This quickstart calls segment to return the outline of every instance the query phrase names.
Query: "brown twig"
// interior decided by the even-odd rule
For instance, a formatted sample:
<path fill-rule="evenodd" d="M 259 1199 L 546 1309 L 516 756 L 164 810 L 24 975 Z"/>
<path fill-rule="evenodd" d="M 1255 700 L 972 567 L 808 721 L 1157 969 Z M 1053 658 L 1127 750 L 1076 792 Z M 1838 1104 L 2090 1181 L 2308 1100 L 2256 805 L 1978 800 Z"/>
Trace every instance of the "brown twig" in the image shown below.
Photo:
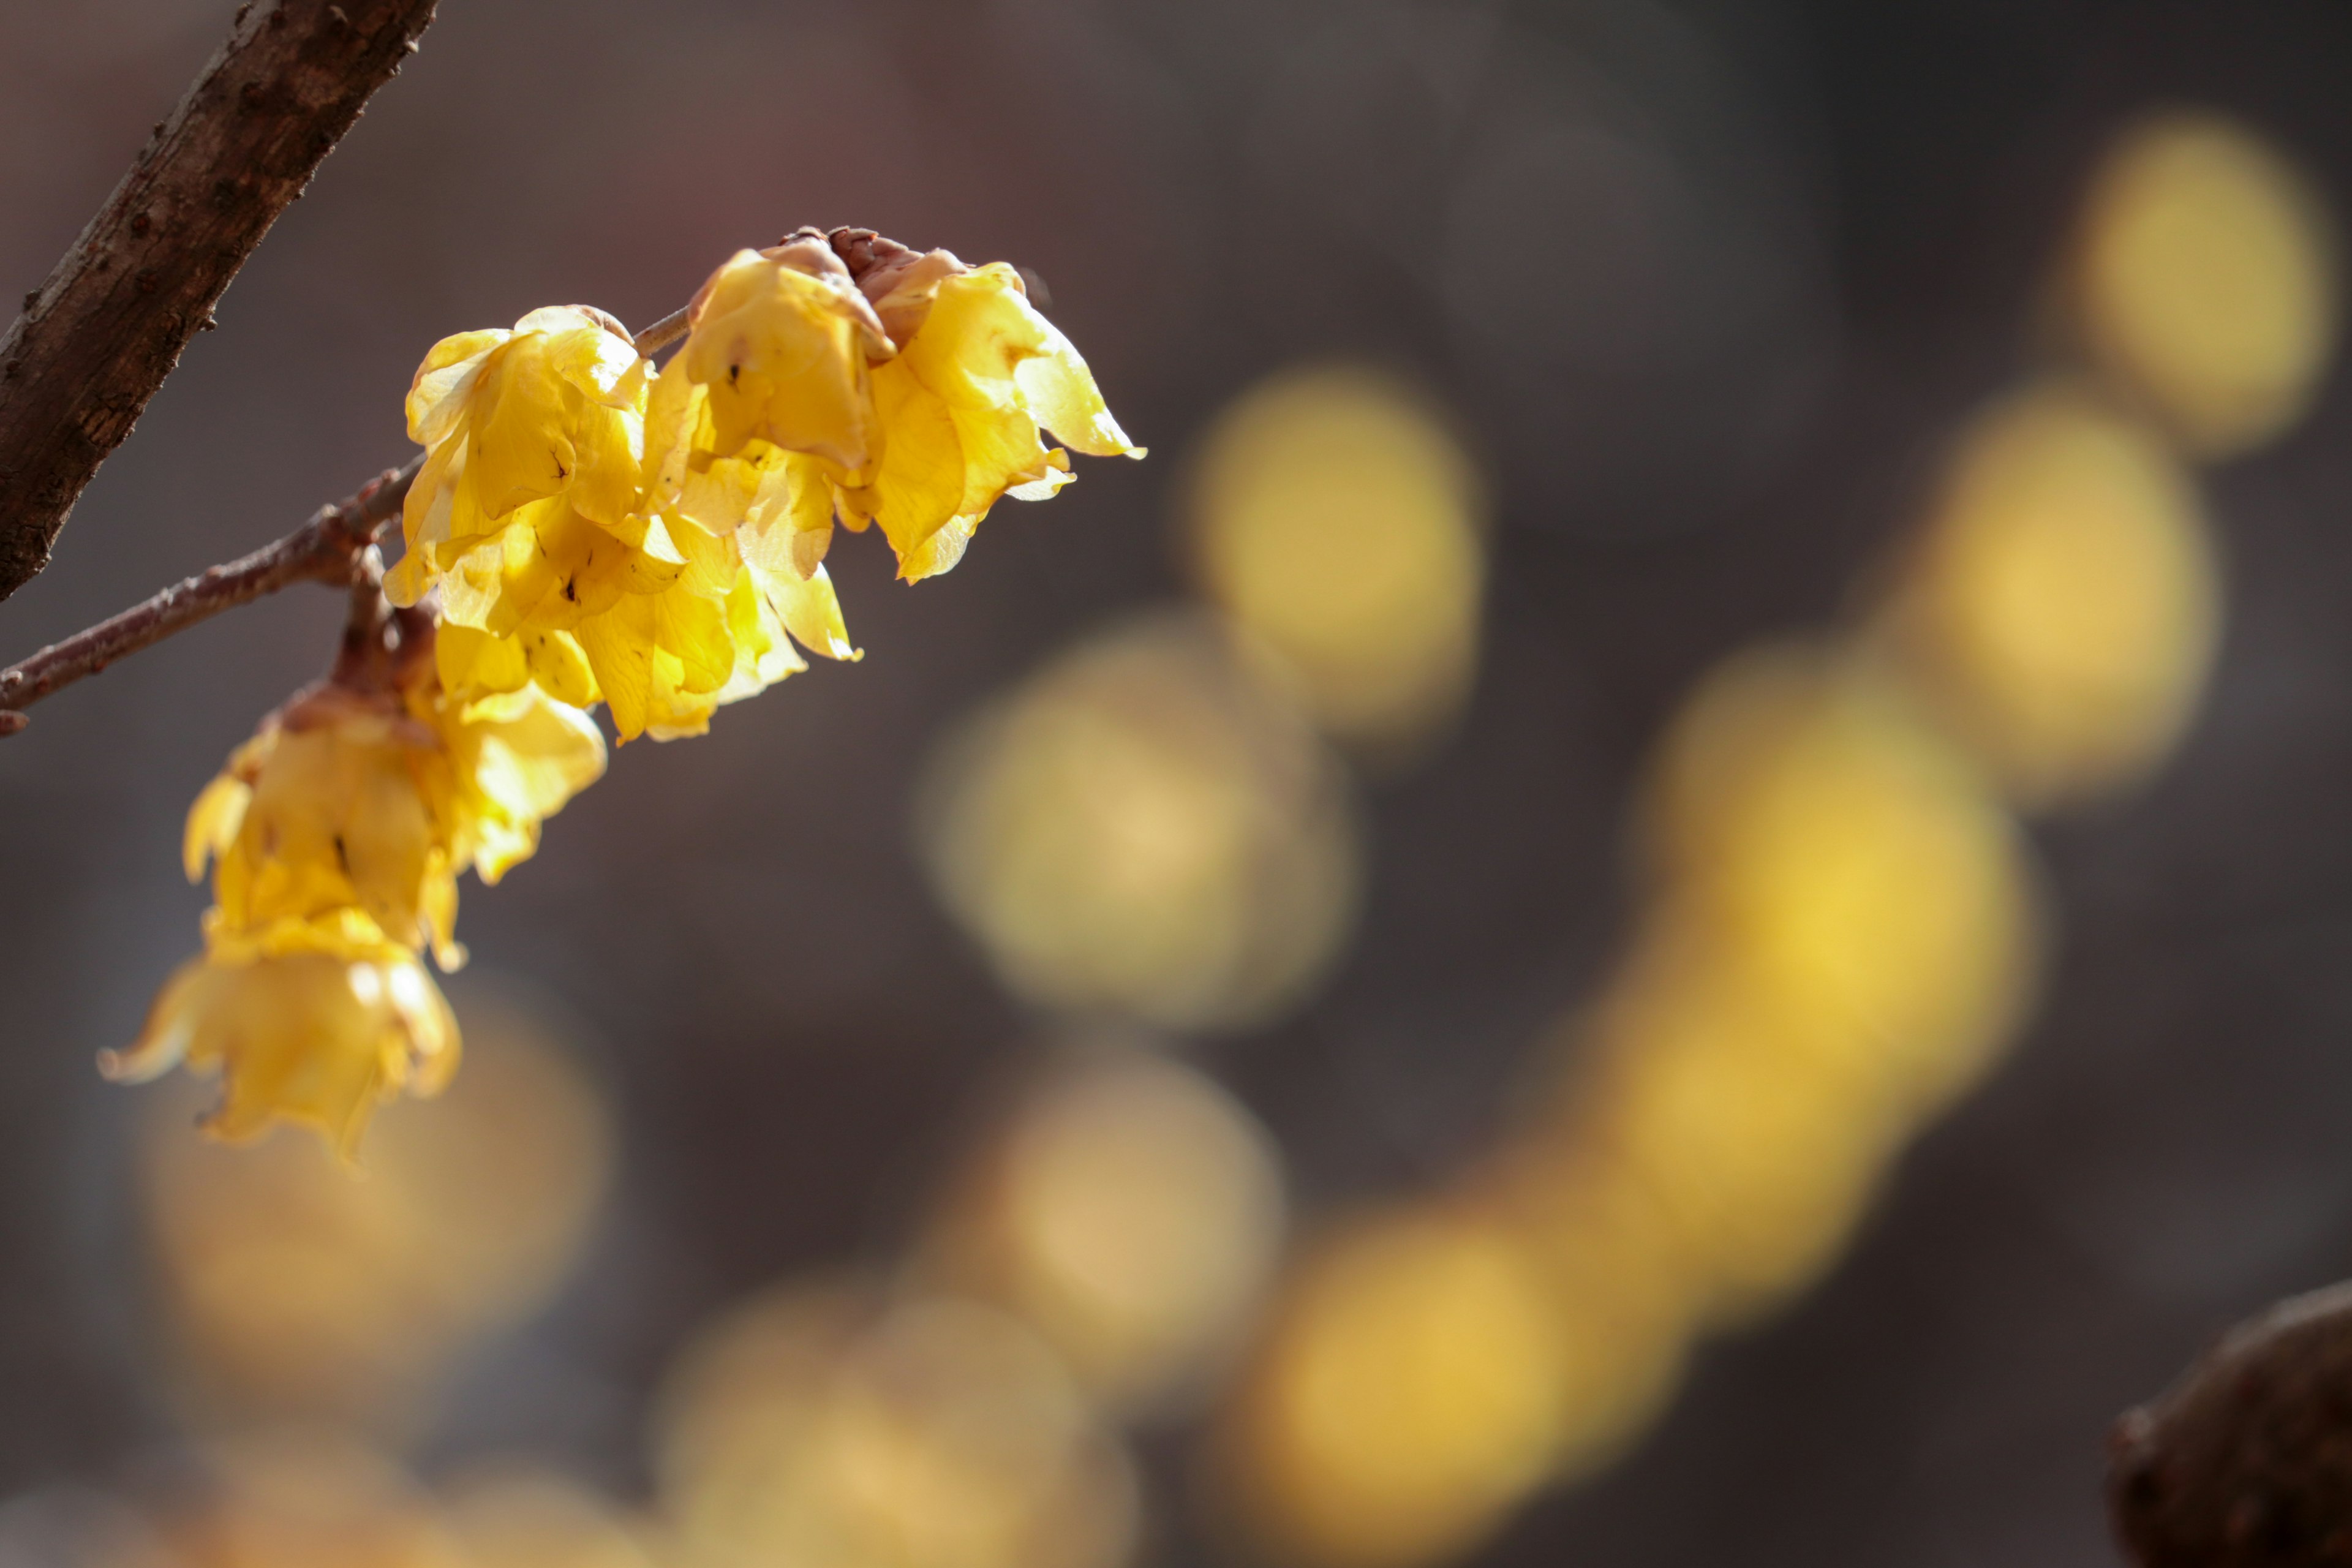
<path fill-rule="evenodd" d="M 303 581 L 348 583 L 358 560 L 400 508 L 423 460 L 419 458 L 399 470 L 387 470 L 347 500 L 324 507 L 295 531 L 239 560 L 213 567 L 0 672 L 0 736 L 14 733 L 27 722 L 21 710 L 78 679 L 100 672 L 109 664 L 236 605 Z"/>
<path fill-rule="evenodd" d="M 2352 1283 L 2286 1300 L 2230 1332 L 2155 1402 L 2128 1412 L 2117 1422 L 2111 1439 L 2109 1504 L 2115 1529 L 2131 1559 L 2144 1568 L 2318 1568 L 2352 1563 Z"/>
<path fill-rule="evenodd" d="M 189 338 L 212 324 L 212 307 L 272 224 L 356 120 L 368 98 L 398 68 L 432 17 L 436 0 L 254 0 L 240 9 L 230 34 L 101 208 L 0 341 L 0 600 L 41 571 L 73 503 L 177 363 Z"/>
<path fill-rule="evenodd" d="M 649 357 L 684 338 L 688 332 L 692 307 L 688 305 L 659 319 L 634 335 L 633 341 L 639 354 Z"/>

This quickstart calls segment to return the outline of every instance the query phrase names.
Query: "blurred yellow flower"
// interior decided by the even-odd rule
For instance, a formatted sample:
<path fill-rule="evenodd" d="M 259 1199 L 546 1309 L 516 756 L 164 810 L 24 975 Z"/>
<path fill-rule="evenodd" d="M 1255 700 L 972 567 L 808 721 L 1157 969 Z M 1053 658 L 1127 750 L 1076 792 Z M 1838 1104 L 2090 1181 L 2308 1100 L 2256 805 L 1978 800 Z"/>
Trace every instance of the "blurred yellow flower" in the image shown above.
<path fill-rule="evenodd" d="M 436 1515 L 430 1500 L 399 1467 L 347 1434 L 308 1428 L 255 1432 L 207 1445 L 198 1452 L 191 1484 L 171 1494 L 161 1522 L 172 1563 L 193 1568 L 470 1568 Z"/>
<path fill-rule="evenodd" d="M 1928 1115 L 1975 1082 L 2006 1044 L 2034 979 L 2040 922 L 2032 869 L 2018 832 L 1964 755 L 1927 721 L 1906 689 L 1875 661 L 1829 648 L 1753 648 L 1725 662 L 1690 699 L 1669 736 L 1653 782 L 1650 810 L 1666 899 L 1645 977 L 1638 968 L 1620 992 L 1642 1001 L 1627 1020 L 1650 1018 L 1649 997 L 1671 1001 L 1658 1021 L 1758 1019 L 1746 1026 L 1792 1049 L 1853 1058 L 1856 1070 L 1884 1075 L 1898 1114 Z M 1724 985 L 1722 1005 L 1700 1009 L 1693 975 L 1706 973 Z"/>
<path fill-rule="evenodd" d="M 445 1509 L 446 1521 L 467 1568 L 655 1568 L 656 1558 L 640 1531 L 600 1498 L 559 1475 L 503 1466 L 496 1472 L 469 1479 Z"/>
<path fill-rule="evenodd" d="M 366 1179 L 357 1180 L 313 1139 L 278 1138 L 235 1150 L 184 1135 L 198 1087 L 190 1081 L 158 1087 L 142 1127 L 140 1184 L 158 1302 L 168 1321 L 180 1415 L 203 1428 L 238 1429 L 268 1417 L 412 1433 L 440 1391 L 437 1374 L 472 1338 L 531 1314 L 564 1279 L 589 1230 L 610 1174 L 610 1110 L 539 1007 L 477 982 L 462 996 L 465 1068 L 439 1096 L 374 1122 L 366 1133 Z"/>
<path fill-rule="evenodd" d="M 1112 1050 L 1068 1064 L 1030 1092 L 963 1182 L 933 1244 L 939 1271 L 960 1289 L 1013 1308 L 1054 1343 L 1101 1403 L 1127 1410 L 1152 1407 L 1188 1392 L 1224 1360 L 1257 1303 L 1277 1258 L 1285 1223 L 1282 1173 L 1269 1137 L 1243 1107 L 1198 1071 L 1138 1050 Z"/>
<path fill-rule="evenodd" d="M 1296 1275 L 1228 1431 L 1230 1473 L 1256 1531 L 1293 1556 L 1339 1568 L 1382 1568 L 1455 1554 L 1473 1543 L 1547 1473 L 1561 1434 L 1561 1361 L 1539 1257 L 1516 1231 L 1467 1205 L 1435 1205 L 1369 1218 L 1327 1239 Z"/>
<path fill-rule="evenodd" d="M 1324 730 L 1384 759 L 1408 754 L 1443 729 L 1466 699 L 1475 671 L 1486 566 L 1483 490 L 1472 458 L 1417 388 L 1380 373 L 1339 365 L 1292 369 L 1248 391 L 1223 413 L 1203 447 L 1189 507 L 1192 543 L 1201 584 Z"/>
<path fill-rule="evenodd" d="M 1065 655 L 974 720 L 938 752 L 923 799 L 920 841 L 944 905 L 985 946 L 1007 985 L 1029 1000 L 1076 1013 L 1120 1016 L 1175 1029 L 1229 1028 L 1263 1021 L 1303 998 L 1333 961 L 1351 926 L 1360 877 L 1358 827 L 1344 770 L 1300 717 L 1251 675 L 1215 625 L 1181 613 L 1155 615 L 1118 627 Z"/>
<path fill-rule="evenodd" d="M 2210 112 L 2172 112 L 2150 118 L 2119 137 L 2087 196 L 2070 293 L 2082 336 L 2101 365 L 2123 377 L 2200 456 L 2221 457 L 2249 449 L 2278 435 L 2304 413 L 2330 357 L 2337 330 L 2337 235 L 2319 192 L 2277 149 L 2242 125 Z"/>
<path fill-rule="evenodd" d="M 800 1288 L 771 1291 L 722 1319 L 689 1351 L 670 1383 L 656 1445 L 662 1497 L 692 1562 L 732 1564 L 823 1563 L 828 1568 L 1115 1568 L 1129 1557 L 1135 1524 L 1135 1482 L 1129 1460 L 1047 1348 L 1012 1317 L 956 1300 L 889 1300 L 856 1288 Z"/>
<path fill-rule="evenodd" d="M 299 696 L 236 752 L 191 809 L 184 840 L 184 864 L 192 880 L 215 861 L 215 926 L 226 932 L 252 933 L 281 922 L 310 923 L 344 911 L 361 917 L 358 941 L 418 948 L 430 943 L 446 969 L 463 961 L 454 938 L 457 875 L 471 867 L 488 883 L 536 850 L 541 822 L 603 773 L 604 741 L 586 715 L 528 689 L 458 703 L 441 691 L 433 661 L 412 656 L 387 689 L 326 682 Z"/>
<path fill-rule="evenodd" d="M 272 936 L 285 949 L 301 930 L 316 931 L 309 950 L 256 952 L 234 942 L 215 942 L 205 955 L 186 964 L 164 985 L 137 1041 L 127 1051 L 101 1053 L 100 1070 L 115 1081 L 145 1082 L 181 1064 L 222 1076 L 222 1100 L 204 1125 L 225 1140 L 248 1140 L 279 1120 L 314 1126 L 352 1158 L 374 1108 L 404 1091 L 431 1096 L 446 1085 L 457 1067 L 460 1044 L 457 1021 L 425 968 L 407 952 L 387 944 L 354 956 L 348 930 L 278 926 Z"/>
<path fill-rule="evenodd" d="M 2040 806 L 2116 789 L 2144 774 L 2172 749 L 2194 715 L 2216 656 L 2221 615 L 2220 572 L 2195 479 L 2156 432 L 2078 385 L 2056 380 L 2008 395 L 1974 420 L 1955 446 L 1932 518 L 1881 623 L 1889 641 L 1939 716 L 2021 802 Z"/>

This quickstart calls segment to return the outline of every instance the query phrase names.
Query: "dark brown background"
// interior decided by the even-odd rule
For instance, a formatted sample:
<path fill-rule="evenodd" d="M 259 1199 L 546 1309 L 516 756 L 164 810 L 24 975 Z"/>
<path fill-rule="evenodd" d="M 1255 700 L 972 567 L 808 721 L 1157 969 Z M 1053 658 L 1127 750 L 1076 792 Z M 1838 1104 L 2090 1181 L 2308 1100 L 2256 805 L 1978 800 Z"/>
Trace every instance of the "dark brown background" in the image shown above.
<path fill-rule="evenodd" d="M 2178 100 L 2225 108 L 2276 139 L 2352 212 L 2352 14 L 2329 0 L 2246 6 L 2047 0 L 1399 5 L 1381 0 L 913 0 L 792 4 L 449 0 L 425 46 L 277 229 L 66 530 L 51 573 L 0 608 L 0 655 L 12 657 L 291 524 L 404 451 L 398 395 L 434 338 L 574 300 L 644 322 L 676 304 L 724 253 L 802 223 L 851 223 L 1035 268 L 1150 463 L 1095 465 L 1053 506 L 1005 514 L 950 579 L 898 589 L 874 539 L 849 540 L 835 566 L 866 663 L 796 679 L 688 745 L 630 747 L 505 887 L 466 896 L 476 963 L 565 997 L 624 1109 L 624 1185 L 586 1266 L 554 1312 L 468 1363 L 425 1458 L 528 1445 L 626 1492 L 642 1486 L 642 1404 L 668 1349 L 717 1302 L 796 1266 L 893 1247 L 987 1083 L 1035 1034 L 929 900 L 908 847 L 908 791 L 938 728 L 1083 629 L 1179 591 L 1170 503 L 1194 432 L 1259 373 L 1329 352 L 1401 364 L 1443 393 L 1479 439 L 1499 496 L 1486 668 L 1462 733 L 1417 774 L 1369 790 L 1374 859 L 1363 932 L 1322 1000 L 1271 1031 L 1205 1045 L 1199 1057 L 1272 1124 L 1306 1205 L 1433 1182 L 1493 1130 L 1535 1029 L 1599 974 L 1621 932 L 1623 816 L 1636 765 L 1677 698 L 1715 658 L 1761 635 L 1823 623 L 1899 530 L 1937 440 L 2024 365 L 2036 298 L 2090 157 L 2133 110 Z M 1483 1562 L 2029 1567 L 2110 1562 L 2095 1498 L 2103 1426 L 2235 1315 L 2352 1268 L 2352 407 L 2339 376 L 2287 441 L 2210 477 L 2229 571 L 2227 644 L 2207 713 L 2171 767 L 2137 795 L 2040 830 L 2063 934 L 2044 1008 L 2006 1072 L 1911 1153 L 1853 1255 L 1783 1321 L 1708 1350 L 1664 1427 L 1609 1478 L 1530 1509 Z M 171 1429 L 155 1388 L 126 1181 L 135 1098 L 96 1079 L 91 1055 L 132 1035 L 154 984 L 194 946 L 202 896 L 176 873 L 181 813 L 252 720 L 324 661 L 339 605 L 306 591 L 209 626 L 55 701 L 0 752 L 0 1489 L 110 1477 Z M 37 284 L 226 25 L 227 0 L 19 1 L 0 14 L 0 293 Z M 1160 1561 L 1213 1556 L 1183 1524 L 1181 1435 L 1153 1442 Z"/>

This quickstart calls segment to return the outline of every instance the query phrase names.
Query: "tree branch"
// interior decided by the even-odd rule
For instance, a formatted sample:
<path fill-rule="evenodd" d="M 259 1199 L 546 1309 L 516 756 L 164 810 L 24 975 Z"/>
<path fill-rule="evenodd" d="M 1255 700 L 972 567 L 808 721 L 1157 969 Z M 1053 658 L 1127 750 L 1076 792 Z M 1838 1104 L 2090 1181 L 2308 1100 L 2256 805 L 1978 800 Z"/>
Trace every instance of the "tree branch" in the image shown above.
<path fill-rule="evenodd" d="M 356 120 L 368 98 L 400 67 L 434 14 L 435 0 L 257 0 L 240 8 L 232 32 L 91 222 L 0 341 L 0 600 L 42 570 L 71 506 L 173 369 L 190 337 L 211 324 L 212 308 L 267 231 Z"/>
<path fill-rule="evenodd" d="M 2159 1398 L 2120 1417 L 2112 1434 L 2108 1498 L 2116 1533 L 2139 1568 L 2318 1568 L 2352 1562 L 2352 1282 L 2284 1301 L 2230 1332 Z"/>
<path fill-rule="evenodd" d="M 397 515 L 422 461 L 421 456 L 399 470 L 388 470 L 344 500 L 323 507 L 298 530 L 244 558 L 211 568 L 159 593 L 142 603 L 0 671 L 0 737 L 15 733 L 28 722 L 22 710 L 73 681 L 101 671 L 107 665 L 236 605 L 264 596 L 299 581 L 346 583 L 383 526 Z"/>

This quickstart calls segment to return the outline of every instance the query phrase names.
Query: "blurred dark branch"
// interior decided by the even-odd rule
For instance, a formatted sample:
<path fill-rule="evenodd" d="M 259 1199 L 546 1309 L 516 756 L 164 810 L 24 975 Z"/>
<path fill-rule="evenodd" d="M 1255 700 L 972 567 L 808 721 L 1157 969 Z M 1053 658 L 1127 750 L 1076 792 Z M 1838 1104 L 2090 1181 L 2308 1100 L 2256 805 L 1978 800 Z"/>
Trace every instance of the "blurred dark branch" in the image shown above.
<path fill-rule="evenodd" d="M 371 95 L 397 70 L 433 16 L 436 0 L 258 0 L 239 9 L 232 31 L 100 209 L 0 341 L 0 599 L 43 570 L 68 513 L 101 463 L 122 440 L 195 332 L 212 325 L 212 307 L 279 214 L 301 194 L 318 165 L 349 130 Z"/>
<path fill-rule="evenodd" d="M 2139 1568 L 2281 1568 L 2352 1563 L 2352 1282 L 2286 1300 L 2233 1330 L 2155 1402 L 2125 1414 L 2112 1434 L 2108 1500 L 2116 1534 Z"/>

